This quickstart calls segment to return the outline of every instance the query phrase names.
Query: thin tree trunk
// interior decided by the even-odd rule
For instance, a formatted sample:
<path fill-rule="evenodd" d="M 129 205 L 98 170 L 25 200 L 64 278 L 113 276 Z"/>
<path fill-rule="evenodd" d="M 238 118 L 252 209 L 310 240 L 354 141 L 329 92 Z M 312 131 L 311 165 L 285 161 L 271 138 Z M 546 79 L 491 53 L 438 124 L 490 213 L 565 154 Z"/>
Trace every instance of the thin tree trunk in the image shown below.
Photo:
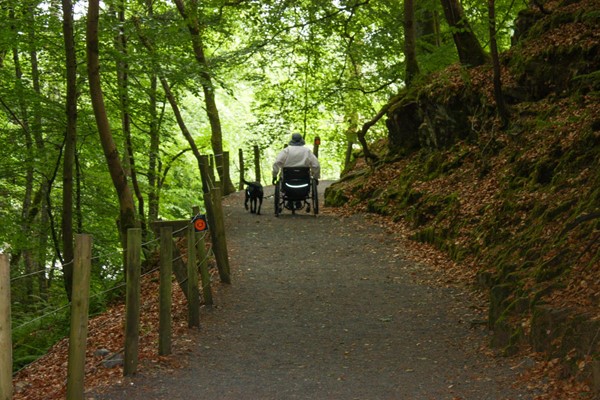
<path fill-rule="evenodd" d="M 179 157 L 183 156 L 185 153 L 192 150 L 191 148 L 187 148 L 183 150 L 182 150 L 171 158 L 166 164 L 164 169 L 162 170 L 161 175 L 161 176 L 156 178 L 158 178 L 157 187 L 157 193 L 160 198 L 160 192 L 163 186 L 169 171 L 171 167 Z"/>
<path fill-rule="evenodd" d="M 498 114 L 500 116 L 502 127 L 503 129 L 507 127 L 509 123 L 509 115 L 503 93 L 502 89 L 501 72 L 496 36 L 495 0 L 488 0 L 489 25 L 490 35 L 490 44 L 492 57 L 494 77 L 493 79 L 494 83 L 494 93 L 497 106 Z"/>
<path fill-rule="evenodd" d="M 404 47 L 404 51 L 406 63 L 406 74 L 405 78 L 406 86 L 410 86 L 413 80 L 419 73 L 419 68 L 416 56 L 416 31 L 415 14 L 413 0 L 404 0 L 404 34 L 405 40 Z"/>
<path fill-rule="evenodd" d="M 150 144 L 148 164 L 148 183 L 149 187 L 148 196 L 149 203 L 148 212 L 148 221 L 154 221 L 158 219 L 159 210 L 158 177 L 159 169 L 158 171 L 160 157 L 159 156 L 160 134 L 159 135 L 157 112 L 157 82 L 158 78 L 153 71 L 150 79 L 151 83 L 150 92 L 150 111 L 151 115 L 150 128 Z"/>
<path fill-rule="evenodd" d="M 356 126 L 355 130 L 356 134 L 356 138 L 360 144 L 363 150 L 364 155 L 367 162 L 371 160 L 375 160 L 378 158 L 370 152 L 366 139 L 366 135 L 371 126 L 375 124 L 383 115 L 380 111 L 375 118 L 366 123 L 358 130 L 358 114 L 355 115 L 356 119 Z M 352 79 L 356 79 L 359 80 L 361 75 L 362 69 L 362 65 L 352 59 L 352 67 L 351 69 Z M 353 144 L 348 143 L 347 153 L 351 152 L 350 148 Z M 355 110 L 351 110 L 351 118 L 355 114 Z M 352 120 L 348 122 L 352 125 L 354 122 Z"/>
<path fill-rule="evenodd" d="M 201 155 L 191 134 L 188 129 L 182 116 L 177 102 L 172 92 L 168 83 L 164 77 L 159 77 L 162 86 L 176 119 L 182 133 L 186 139 L 198 163 L 199 172 L 201 172 L 201 167 L 202 163 L 201 159 Z M 138 19 L 135 22 L 138 34 L 141 44 L 152 54 L 154 54 L 154 50 L 152 44 L 143 34 L 140 28 Z M 204 190 L 209 190 L 207 183 L 203 181 Z"/>
<path fill-rule="evenodd" d="M 487 62 L 488 58 L 473 32 L 461 6 L 458 0 L 441 0 L 442 5 L 447 21 L 451 28 L 455 44 L 461 64 L 469 67 L 473 67 L 481 65 Z"/>
<path fill-rule="evenodd" d="M 202 84 L 207 115 L 211 126 L 211 142 L 213 150 L 217 163 L 217 168 L 222 183 L 225 190 L 223 194 L 226 195 L 235 192 L 235 188 L 230 177 L 224 173 L 222 153 L 223 155 L 222 131 L 218 109 L 215 98 L 215 90 L 210 73 L 210 68 L 204 53 L 204 47 L 200 31 L 199 22 L 197 16 L 197 0 L 189 0 L 190 10 L 186 10 L 183 0 L 175 0 L 175 3 L 183 19 L 186 23 L 191 36 L 192 45 L 196 59 L 201 69 L 200 76 Z"/>
<path fill-rule="evenodd" d="M 418 0 L 414 6 L 415 10 L 416 32 L 416 37 L 419 50 L 428 53 L 432 53 L 435 49 L 441 45 L 440 28 L 439 13 L 435 10 L 430 9 L 429 5 Z"/>
<path fill-rule="evenodd" d="M 79 159 L 79 154 L 76 147 L 75 152 L 75 170 L 76 174 L 75 179 L 75 195 L 74 214 L 76 230 L 74 231 L 77 233 L 83 233 L 83 217 L 82 204 L 81 200 L 82 194 L 81 184 L 82 180 L 82 170 L 81 165 Z"/>
<path fill-rule="evenodd" d="M 175 116 L 181 131 L 191 148 L 194 155 L 197 160 L 198 164 L 199 172 L 201 171 L 201 155 L 196 145 L 194 140 L 185 123 L 182 116 L 176 100 L 170 89 L 169 85 L 165 78 L 160 77 L 161 84 Z M 203 182 L 203 186 L 208 186 L 206 182 Z"/>
<path fill-rule="evenodd" d="M 69 301 L 72 295 L 72 285 L 74 250 L 73 219 L 73 173 L 77 135 L 77 65 L 73 21 L 73 5 L 71 0 L 62 0 L 63 14 L 63 34 L 65 45 L 67 87 L 66 100 L 66 122 L 63 171 L 62 226 L 63 264 L 64 285 Z"/>
<path fill-rule="evenodd" d="M 377 156 L 371 153 L 366 142 L 366 134 L 370 128 L 374 125 L 384 116 L 385 116 L 390 107 L 397 101 L 394 97 L 389 102 L 385 104 L 375 116 L 370 120 L 363 124 L 360 131 L 358 131 L 358 139 L 362 146 L 364 154 L 366 159 L 377 160 Z"/>
<path fill-rule="evenodd" d="M 150 146 L 148 160 L 148 169 L 147 173 L 149 190 L 148 191 L 148 219 L 150 222 L 158 219 L 159 209 L 159 193 L 160 189 L 159 185 L 160 181 L 159 177 L 160 169 L 160 153 L 159 155 L 160 141 L 159 122 L 157 109 L 158 105 L 157 98 L 157 94 L 158 78 L 156 73 L 153 69 L 150 73 L 149 107 L 150 117 Z M 149 20 L 152 20 L 154 15 L 153 10 L 153 1 L 147 0 L 146 5 Z"/>
<path fill-rule="evenodd" d="M 133 147 L 131 137 L 131 119 L 129 110 L 128 73 L 129 66 L 126 60 L 128 55 L 127 42 L 127 38 L 125 30 L 125 5 L 123 0 L 121 0 L 118 5 L 119 33 L 115 40 L 121 58 L 117 63 L 117 75 L 119 91 L 119 97 L 121 112 L 121 120 L 122 128 L 126 143 L 126 163 L 129 169 L 132 185 L 138 204 L 138 216 L 141 223 L 142 233 L 142 237 L 146 239 L 147 233 L 145 220 L 144 203 L 144 199 L 138 183 Z"/>
<path fill-rule="evenodd" d="M 37 201 L 31 206 L 39 208 L 39 222 L 35 228 L 34 237 L 35 237 L 36 249 L 32 267 L 33 271 L 38 271 L 46 267 L 46 250 L 48 239 L 48 209 L 45 201 L 46 193 L 50 191 L 49 181 L 46 173 L 42 173 L 39 193 L 36 197 Z M 35 48 L 32 44 L 30 51 L 31 73 L 33 89 L 37 96 L 33 101 L 33 114 L 31 128 L 33 137 L 35 141 L 38 160 L 40 160 L 39 168 L 45 168 L 48 164 L 48 158 L 42 132 L 42 119 L 40 99 L 41 99 L 40 72 L 38 66 L 38 56 Z M 29 4 L 28 9 L 29 41 L 31 44 L 36 42 L 35 8 L 33 4 Z M 43 299 L 47 288 L 46 275 L 40 273 L 37 276 L 39 294 Z"/>
<path fill-rule="evenodd" d="M 34 175 L 34 149 L 29 118 L 28 107 L 24 93 L 23 73 L 19 56 L 20 52 L 15 41 L 12 48 L 13 59 L 15 72 L 15 91 L 18 97 L 19 116 L 18 117 L 25 139 L 26 150 L 25 167 L 25 191 L 22 205 L 21 216 L 21 231 L 24 237 L 29 237 L 31 233 L 31 223 L 28 217 L 32 206 L 32 202 Z M 32 249 L 28 241 L 21 250 L 26 275 L 33 273 L 33 264 Z M 29 297 L 33 296 L 33 277 L 27 276 L 24 281 L 27 295 Z M 17 27 L 16 26 L 14 8 L 9 9 L 9 16 L 11 31 L 16 34 Z"/>
<path fill-rule="evenodd" d="M 347 141 L 347 149 L 346 147 L 344 166 L 342 172 L 342 174 L 349 170 L 350 166 L 351 159 L 353 146 L 357 138 L 358 122 L 359 117 L 358 112 L 354 110 L 355 111 L 350 112 L 346 119 L 348 123 L 348 127 L 346 130 L 345 134 Z"/>
<path fill-rule="evenodd" d="M 99 0 L 89 0 L 87 28 L 87 46 L 88 76 L 92 103 L 101 142 L 112 181 L 117 193 L 120 207 L 119 224 L 123 249 L 127 249 L 127 230 L 136 226 L 135 209 L 132 194 L 127 181 L 112 134 L 106 112 L 101 86 L 100 75 L 98 26 L 99 18 Z"/>

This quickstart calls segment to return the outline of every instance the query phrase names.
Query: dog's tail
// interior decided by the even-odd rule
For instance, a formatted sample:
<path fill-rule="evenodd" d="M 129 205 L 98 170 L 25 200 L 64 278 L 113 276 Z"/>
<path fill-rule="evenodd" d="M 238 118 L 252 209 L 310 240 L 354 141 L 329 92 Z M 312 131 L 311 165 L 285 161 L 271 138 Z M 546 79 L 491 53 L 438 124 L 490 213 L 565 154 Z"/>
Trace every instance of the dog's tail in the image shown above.
<path fill-rule="evenodd" d="M 241 179 L 242 182 L 247 185 L 251 185 L 256 186 L 260 184 L 257 182 L 251 182 L 244 180 L 246 179 Z"/>

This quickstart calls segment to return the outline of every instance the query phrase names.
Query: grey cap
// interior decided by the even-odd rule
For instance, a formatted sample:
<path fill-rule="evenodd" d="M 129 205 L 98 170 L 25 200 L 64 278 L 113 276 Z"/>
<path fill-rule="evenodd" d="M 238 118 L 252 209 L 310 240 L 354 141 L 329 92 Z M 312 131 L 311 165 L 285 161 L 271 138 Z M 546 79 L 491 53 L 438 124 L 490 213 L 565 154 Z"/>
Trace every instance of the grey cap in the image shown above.
<path fill-rule="evenodd" d="M 294 133 L 293 132 L 291 141 L 289 143 L 290 146 L 302 146 L 306 143 L 305 142 L 301 134 L 299 133 Z"/>

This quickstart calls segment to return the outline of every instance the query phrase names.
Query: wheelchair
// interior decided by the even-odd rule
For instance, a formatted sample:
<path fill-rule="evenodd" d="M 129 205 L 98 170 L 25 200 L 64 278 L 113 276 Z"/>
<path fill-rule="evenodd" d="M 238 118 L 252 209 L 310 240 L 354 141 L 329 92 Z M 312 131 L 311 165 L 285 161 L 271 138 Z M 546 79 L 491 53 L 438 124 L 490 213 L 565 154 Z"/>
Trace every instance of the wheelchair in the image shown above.
<path fill-rule="evenodd" d="M 312 212 L 316 216 L 319 211 L 318 201 L 317 180 L 312 177 L 310 171 L 310 167 L 284 167 L 281 174 L 281 178 L 276 182 L 274 200 L 275 212 L 275 216 L 278 217 L 284 209 L 292 210 L 292 214 L 299 210 L 304 210 L 308 213 Z"/>

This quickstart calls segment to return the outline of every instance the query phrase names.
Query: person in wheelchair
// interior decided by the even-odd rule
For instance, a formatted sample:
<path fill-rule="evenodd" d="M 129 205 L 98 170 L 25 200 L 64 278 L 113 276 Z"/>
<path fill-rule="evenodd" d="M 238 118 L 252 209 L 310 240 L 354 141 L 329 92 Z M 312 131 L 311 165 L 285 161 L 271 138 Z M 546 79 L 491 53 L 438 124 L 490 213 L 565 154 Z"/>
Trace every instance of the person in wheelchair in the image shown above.
<path fill-rule="evenodd" d="M 310 149 L 304 146 L 305 142 L 301 134 L 297 133 L 293 133 L 288 146 L 279 153 L 273 165 L 273 184 L 277 185 L 278 177 L 281 171 L 284 179 L 303 180 L 312 178 L 317 185 L 320 177 L 320 165 L 317 158 Z M 292 211 L 303 208 L 303 201 L 299 200 L 295 200 L 286 204 L 286 208 L 291 209 Z M 300 188 L 296 191 L 288 188 L 289 197 L 302 197 L 302 189 Z M 285 185 L 282 185 L 281 189 L 284 195 L 286 190 Z M 311 210 L 307 205 L 307 213 Z"/>

